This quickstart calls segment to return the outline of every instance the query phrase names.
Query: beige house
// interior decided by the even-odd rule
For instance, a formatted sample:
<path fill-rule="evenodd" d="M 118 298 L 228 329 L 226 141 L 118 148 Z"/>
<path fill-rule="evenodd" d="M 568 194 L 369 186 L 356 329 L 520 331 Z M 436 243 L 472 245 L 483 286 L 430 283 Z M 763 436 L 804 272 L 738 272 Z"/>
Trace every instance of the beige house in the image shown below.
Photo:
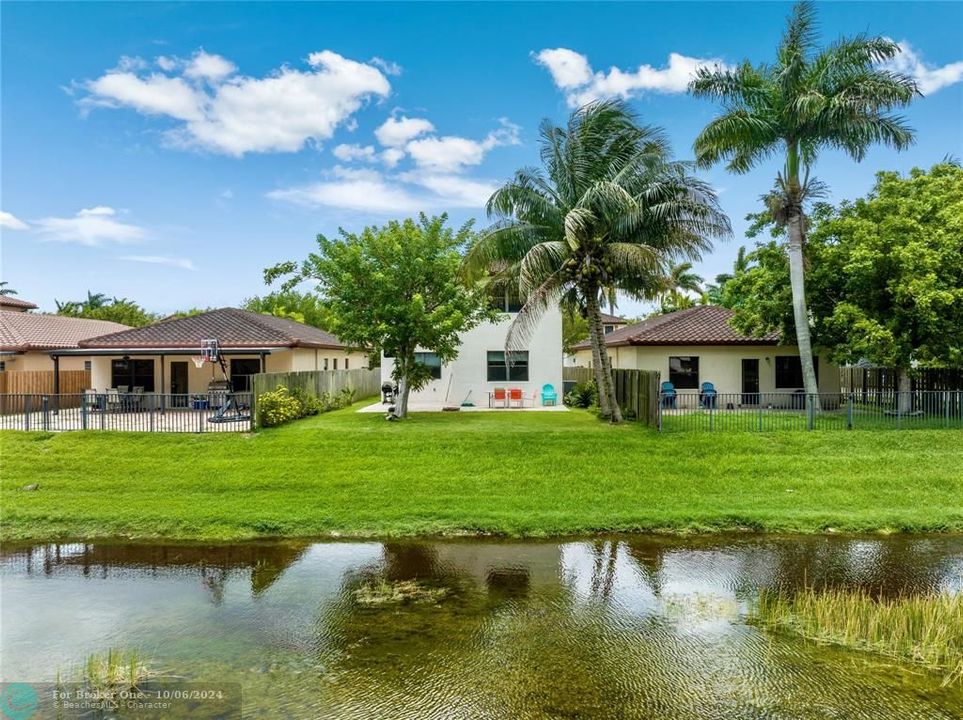
<path fill-rule="evenodd" d="M 743 335 L 730 326 L 733 310 L 716 306 L 699 306 L 653 317 L 608 333 L 605 340 L 613 368 L 654 370 L 659 372 L 663 382 L 671 382 L 679 393 L 698 392 L 704 383 L 711 382 L 726 404 L 750 405 L 774 400 L 759 395 L 769 393 L 777 397 L 803 389 L 798 347 L 779 344 L 778 335 L 754 338 Z M 825 357 L 816 358 L 819 392 L 836 394 L 840 388 L 840 369 Z M 591 367 L 593 354 L 586 340 L 574 347 L 577 365 Z"/>
<path fill-rule="evenodd" d="M 145 392 L 180 394 L 206 393 L 210 382 L 225 379 L 220 363 L 206 363 L 198 368 L 192 358 L 200 357 L 202 340 L 216 339 L 229 377 L 236 391 L 249 390 L 250 376 L 262 372 L 353 369 L 367 367 L 367 353 L 348 347 L 332 335 L 320 329 L 291 320 L 232 308 L 222 308 L 187 317 L 166 320 L 144 327 L 129 329 L 83 341 L 75 352 L 87 354 L 91 360 L 91 388 L 99 391 L 122 386 L 143 388 Z"/>
<path fill-rule="evenodd" d="M 0 371 L 7 372 L 70 370 L 86 370 L 91 357 L 87 354 L 62 355 L 63 352 L 73 352 L 79 347 L 79 343 L 90 338 L 129 329 L 126 325 L 105 321 L 26 312 L 37 307 L 31 303 L 11 298 L 3 295 L 0 299 Z"/>

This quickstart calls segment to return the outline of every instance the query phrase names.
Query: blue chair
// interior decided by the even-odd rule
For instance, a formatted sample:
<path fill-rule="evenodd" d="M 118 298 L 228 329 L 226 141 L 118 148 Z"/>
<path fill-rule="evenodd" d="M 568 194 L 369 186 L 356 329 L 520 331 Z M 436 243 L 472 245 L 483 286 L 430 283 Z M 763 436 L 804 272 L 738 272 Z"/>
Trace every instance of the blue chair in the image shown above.
<path fill-rule="evenodd" d="M 700 404 L 707 409 L 716 407 L 718 393 L 711 382 L 703 382 L 700 391 Z"/>
<path fill-rule="evenodd" d="M 661 388 L 661 401 L 662 407 L 667 408 L 675 409 L 677 402 L 677 392 L 673 383 L 667 381 L 662 383 Z"/>
<path fill-rule="evenodd" d="M 541 396 L 543 406 L 549 405 L 555 406 L 557 403 L 557 394 L 552 384 L 545 384 L 542 389 Z"/>

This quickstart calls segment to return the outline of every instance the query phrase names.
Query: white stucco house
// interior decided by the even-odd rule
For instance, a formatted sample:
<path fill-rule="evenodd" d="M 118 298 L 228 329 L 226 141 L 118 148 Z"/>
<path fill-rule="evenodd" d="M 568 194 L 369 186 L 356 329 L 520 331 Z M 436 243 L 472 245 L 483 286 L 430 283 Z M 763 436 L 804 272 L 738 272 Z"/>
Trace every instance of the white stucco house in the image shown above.
<path fill-rule="evenodd" d="M 780 344 L 778 335 L 772 334 L 760 338 L 743 335 L 729 324 L 734 311 L 720 306 L 699 306 L 649 318 L 641 322 L 616 329 L 604 336 L 612 368 L 652 370 L 660 372 L 662 382 L 670 382 L 678 392 L 697 393 L 704 382 L 711 382 L 718 393 L 725 395 L 727 404 L 746 405 L 784 401 L 787 394 L 804 390 L 799 355 L 797 346 Z M 819 393 L 838 393 L 840 389 L 840 367 L 818 352 L 815 356 Z M 586 341 L 574 347 L 577 365 L 592 367 L 592 354 L 590 344 Z"/>
<path fill-rule="evenodd" d="M 419 361 L 434 368 L 433 378 L 426 387 L 410 395 L 409 402 L 415 405 L 440 407 L 460 405 L 468 401 L 477 407 L 518 406 L 518 402 L 508 400 L 510 390 L 520 391 L 522 407 L 537 407 L 542 405 L 541 395 L 544 384 L 552 385 L 561 405 L 563 356 L 562 345 L 562 316 L 557 307 L 545 312 L 530 336 L 524 349 L 512 350 L 506 363 L 505 341 L 509 327 L 517 315 L 517 307 L 505 302 L 506 313 L 499 321 L 482 323 L 462 335 L 457 359 L 444 365 L 433 353 L 417 353 Z M 382 383 L 392 383 L 393 359 L 383 356 L 381 367 Z M 506 392 L 506 400 L 495 398 L 496 390 Z"/>

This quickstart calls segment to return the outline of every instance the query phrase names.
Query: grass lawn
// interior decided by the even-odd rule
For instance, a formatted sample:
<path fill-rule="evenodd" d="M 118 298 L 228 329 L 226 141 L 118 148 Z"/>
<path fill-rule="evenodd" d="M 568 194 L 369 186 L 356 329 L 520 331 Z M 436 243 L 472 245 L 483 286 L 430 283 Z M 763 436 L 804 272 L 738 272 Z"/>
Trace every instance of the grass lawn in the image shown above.
<path fill-rule="evenodd" d="M 611 428 L 584 412 L 420 414 L 403 423 L 386 423 L 379 414 L 359 414 L 347 409 L 255 434 L 178 435 L 92 432 L 53 434 L 7 432 L 0 434 L 0 535 L 5 541 L 111 537 L 189 539 L 235 539 L 265 536 L 352 536 L 479 533 L 522 535 L 576 534 L 606 531 L 712 531 L 734 529 L 781 531 L 963 531 L 963 430 L 747 433 L 658 433 L 634 424 Z M 20 489 L 39 482 L 36 492 Z"/>

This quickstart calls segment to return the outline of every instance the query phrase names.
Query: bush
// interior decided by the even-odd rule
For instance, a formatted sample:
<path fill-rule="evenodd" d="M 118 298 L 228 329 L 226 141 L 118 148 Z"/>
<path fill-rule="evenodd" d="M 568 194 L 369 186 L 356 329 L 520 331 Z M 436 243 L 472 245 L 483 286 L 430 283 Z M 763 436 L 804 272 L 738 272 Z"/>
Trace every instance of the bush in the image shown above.
<path fill-rule="evenodd" d="M 598 404 L 598 393 L 595 381 L 576 384 L 569 392 L 564 399 L 565 404 L 572 407 L 589 408 Z"/>
<path fill-rule="evenodd" d="M 333 395 L 326 392 L 317 397 L 301 388 L 288 389 L 284 386 L 279 386 L 275 390 L 259 395 L 256 404 L 258 427 L 274 427 L 293 420 L 349 406 L 353 403 L 355 391 L 351 388 L 344 388 Z"/>

